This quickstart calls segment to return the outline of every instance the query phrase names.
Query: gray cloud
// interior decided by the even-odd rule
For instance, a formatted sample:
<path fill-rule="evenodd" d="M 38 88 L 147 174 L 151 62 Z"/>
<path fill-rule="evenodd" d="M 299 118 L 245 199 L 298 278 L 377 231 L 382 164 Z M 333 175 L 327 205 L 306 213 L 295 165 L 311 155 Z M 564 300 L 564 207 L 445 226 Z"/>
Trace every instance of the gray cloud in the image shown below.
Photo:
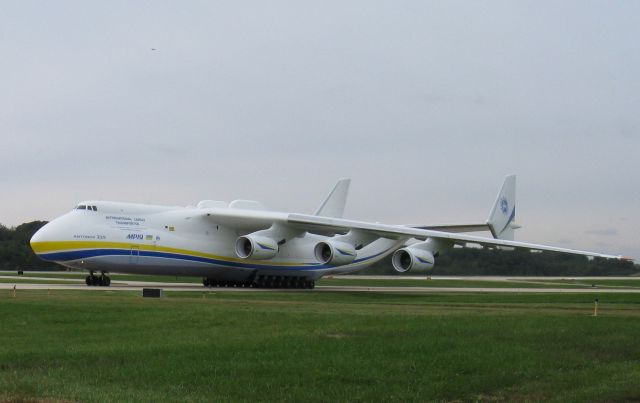
<path fill-rule="evenodd" d="M 620 233 L 617 229 L 613 228 L 602 228 L 600 229 L 591 229 L 584 232 L 587 234 L 601 236 L 616 236 Z"/>

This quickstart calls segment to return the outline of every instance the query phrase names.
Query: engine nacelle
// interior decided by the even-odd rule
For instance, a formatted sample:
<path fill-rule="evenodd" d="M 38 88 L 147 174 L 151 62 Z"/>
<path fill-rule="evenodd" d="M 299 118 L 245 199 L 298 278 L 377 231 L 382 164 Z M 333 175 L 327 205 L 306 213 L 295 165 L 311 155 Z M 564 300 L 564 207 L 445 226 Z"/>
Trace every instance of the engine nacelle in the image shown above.
<path fill-rule="evenodd" d="M 354 246 L 347 243 L 328 240 L 320 242 L 315 246 L 314 251 L 315 256 L 318 261 L 323 264 L 333 265 L 337 266 L 352 263 L 355 259 L 357 254 Z"/>
<path fill-rule="evenodd" d="M 426 272 L 430 270 L 434 267 L 435 261 L 434 255 L 429 251 L 412 247 L 408 247 L 397 250 L 392 257 L 392 265 L 397 272 L 403 273 L 409 271 L 422 272 Z"/>
<path fill-rule="evenodd" d="M 256 259 L 260 260 L 273 258 L 278 252 L 278 243 L 271 238 L 249 234 L 250 235 L 240 236 L 237 240 L 235 246 L 235 250 L 238 257 L 246 259 Z"/>

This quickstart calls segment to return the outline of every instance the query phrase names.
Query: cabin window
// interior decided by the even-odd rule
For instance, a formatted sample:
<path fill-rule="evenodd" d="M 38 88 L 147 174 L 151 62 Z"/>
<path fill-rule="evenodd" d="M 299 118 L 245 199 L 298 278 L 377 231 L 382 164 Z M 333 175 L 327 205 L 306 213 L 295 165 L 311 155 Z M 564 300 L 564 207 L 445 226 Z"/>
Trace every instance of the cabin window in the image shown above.
<path fill-rule="evenodd" d="M 80 205 L 76 208 L 79 210 L 85 210 L 86 208 L 86 206 L 84 205 Z"/>

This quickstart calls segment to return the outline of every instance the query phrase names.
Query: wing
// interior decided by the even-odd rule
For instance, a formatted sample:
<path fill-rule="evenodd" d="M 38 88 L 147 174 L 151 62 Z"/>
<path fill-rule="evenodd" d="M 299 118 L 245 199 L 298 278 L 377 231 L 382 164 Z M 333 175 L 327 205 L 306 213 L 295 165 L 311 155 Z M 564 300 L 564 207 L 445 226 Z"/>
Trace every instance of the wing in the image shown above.
<path fill-rule="evenodd" d="M 482 232 L 490 232 L 490 226 L 487 224 L 460 224 L 458 225 L 408 225 L 407 227 L 418 229 L 430 230 L 435 231 L 455 233 Z"/>
<path fill-rule="evenodd" d="M 577 250 L 515 241 L 481 237 L 457 233 L 451 230 L 452 226 L 442 226 L 438 228 L 448 228 L 449 231 L 383 224 L 301 214 L 291 214 L 261 211 L 254 211 L 227 209 L 203 209 L 204 215 L 217 224 L 237 229 L 245 233 L 267 229 L 277 224 L 294 230 L 329 235 L 345 234 L 352 230 L 358 230 L 382 238 L 402 240 L 416 239 L 424 241 L 430 238 L 448 241 L 453 244 L 463 245 L 470 244 L 476 244 L 488 247 L 501 246 L 544 251 L 551 251 L 596 257 L 621 259 L 623 257 L 594 252 Z M 468 230 L 468 226 L 461 226 Z M 472 227 L 480 227 L 479 224 Z"/>
<path fill-rule="evenodd" d="M 496 239 L 425 229 L 381 224 L 299 214 L 289 214 L 285 225 L 296 226 L 300 229 L 312 232 L 333 232 L 339 235 L 350 230 L 358 230 L 374 234 L 379 237 L 393 239 L 411 239 L 426 240 L 430 238 L 449 241 L 455 244 L 465 245 L 469 243 L 485 246 L 504 246 L 531 250 L 550 251 L 605 258 L 621 258 L 620 256 L 610 255 L 593 252 L 570 249 L 515 241 Z"/>

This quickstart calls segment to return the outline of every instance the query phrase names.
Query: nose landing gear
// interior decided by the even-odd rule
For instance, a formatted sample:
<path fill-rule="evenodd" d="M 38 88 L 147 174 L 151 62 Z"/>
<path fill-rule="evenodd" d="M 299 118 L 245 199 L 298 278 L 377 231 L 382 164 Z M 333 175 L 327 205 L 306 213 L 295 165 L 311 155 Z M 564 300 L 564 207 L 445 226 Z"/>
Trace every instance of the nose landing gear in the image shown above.
<path fill-rule="evenodd" d="M 93 271 L 91 271 L 89 276 L 86 277 L 85 281 L 87 286 L 109 286 L 111 281 L 110 277 L 109 277 L 104 273 L 106 272 L 101 272 L 101 276 L 95 276 Z"/>

